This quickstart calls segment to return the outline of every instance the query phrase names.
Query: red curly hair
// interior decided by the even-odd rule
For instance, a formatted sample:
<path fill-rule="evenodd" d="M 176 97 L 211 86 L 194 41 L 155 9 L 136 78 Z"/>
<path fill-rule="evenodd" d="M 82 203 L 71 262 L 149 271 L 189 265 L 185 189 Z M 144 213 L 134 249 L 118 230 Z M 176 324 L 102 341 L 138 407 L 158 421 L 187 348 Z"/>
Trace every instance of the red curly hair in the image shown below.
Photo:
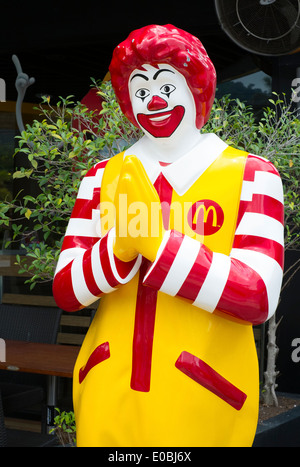
<path fill-rule="evenodd" d="M 203 46 L 198 38 L 169 24 L 164 26 L 156 25 L 150 25 L 131 32 L 127 39 L 121 43 L 115 48 L 109 69 L 111 76 L 111 82 L 122 111 L 134 125 L 139 126 L 133 114 L 129 93 L 128 80 L 133 70 L 142 68 L 142 64 L 150 64 L 154 66 L 164 63 L 171 65 L 184 76 L 194 97 L 196 109 L 196 126 L 199 130 L 207 121 L 214 101 L 216 85 L 216 71 Z"/>

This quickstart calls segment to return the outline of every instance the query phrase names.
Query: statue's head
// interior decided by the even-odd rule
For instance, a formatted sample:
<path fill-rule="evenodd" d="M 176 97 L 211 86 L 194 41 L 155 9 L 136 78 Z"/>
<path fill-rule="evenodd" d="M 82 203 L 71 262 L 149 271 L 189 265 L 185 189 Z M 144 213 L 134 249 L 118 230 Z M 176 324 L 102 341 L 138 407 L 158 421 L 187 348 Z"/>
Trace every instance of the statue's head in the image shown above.
<path fill-rule="evenodd" d="M 199 130 L 207 121 L 214 101 L 216 85 L 216 74 L 215 69 L 202 44 L 196 37 L 171 25 L 150 25 L 132 32 L 125 41 L 118 45 L 114 51 L 110 67 L 111 81 L 121 108 L 123 112 L 133 124 L 141 128 L 147 133 L 155 137 L 169 137 L 179 126 L 188 125 L 194 125 Z"/>

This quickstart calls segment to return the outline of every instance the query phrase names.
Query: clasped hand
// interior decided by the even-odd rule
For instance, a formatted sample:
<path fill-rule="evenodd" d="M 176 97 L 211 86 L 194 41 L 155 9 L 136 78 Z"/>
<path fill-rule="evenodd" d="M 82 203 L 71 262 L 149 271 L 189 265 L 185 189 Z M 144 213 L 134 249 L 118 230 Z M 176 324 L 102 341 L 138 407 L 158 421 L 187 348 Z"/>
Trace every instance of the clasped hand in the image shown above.
<path fill-rule="evenodd" d="M 123 163 L 115 195 L 116 223 L 115 227 L 116 235 L 113 249 L 114 253 L 120 260 L 128 262 L 135 258 L 139 254 L 153 262 L 155 259 L 164 234 L 164 230 L 159 196 L 147 175 L 140 161 L 134 156 L 127 156 Z"/>

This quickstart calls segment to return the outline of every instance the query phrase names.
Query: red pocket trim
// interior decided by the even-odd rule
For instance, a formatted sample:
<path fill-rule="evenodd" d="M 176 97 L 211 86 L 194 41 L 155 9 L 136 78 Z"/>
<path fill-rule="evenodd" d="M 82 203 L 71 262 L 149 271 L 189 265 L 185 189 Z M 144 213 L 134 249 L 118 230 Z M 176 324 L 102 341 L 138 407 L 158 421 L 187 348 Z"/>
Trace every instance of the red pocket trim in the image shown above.
<path fill-rule="evenodd" d="M 175 364 L 176 368 L 178 369 L 195 381 L 219 397 L 238 411 L 242 408 L 247 397 L 247 395 L 232 384 L 207 364 L 195 356 L 185 351 L 181 353 L 181 354 Z"/>
<path fill-rule="evenodd" d="M 91 369 L 98 364 L 102 362 L 110 357 L 110 353 L 109 344 L 110 343 L 106 342 L 97 347 L 90 356 L 85 366 L 82 367 L 79 371 L 79 383 L 81 384 Z"/>

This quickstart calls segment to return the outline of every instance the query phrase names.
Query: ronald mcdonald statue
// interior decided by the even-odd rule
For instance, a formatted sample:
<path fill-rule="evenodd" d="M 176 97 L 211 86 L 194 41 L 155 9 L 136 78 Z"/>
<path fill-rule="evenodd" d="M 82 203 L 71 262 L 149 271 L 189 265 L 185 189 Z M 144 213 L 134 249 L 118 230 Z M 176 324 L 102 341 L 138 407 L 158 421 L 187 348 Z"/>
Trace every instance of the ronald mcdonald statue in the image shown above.
<path fill-rule="evenodd" d="M 275 167 L 264 158 L 230 147 L 214 134 L 200 133 L 201 129 L 208 119 L 214 99 L 216 84 L 215 69 L 200 41 L 189 33 L 169 25 L 150 25 L 134 31 L 114 51 L 110 67 L 111 80 L 121 109 L 131 122 L 143 131 L 143 137 L 124 152 L 96 164 L 82 180 L 72 215 L 67 228 L 54 279 L 53 290 L 58 307 L 71 312 L 89 306 L 100 298 L 100 304 L 81 348 L 74 370 L 73 396 L 78 446 L 133 447 L 252 446 L 256 431 L 259 403 L 258 364 L 252 326 L 265 322 L 275 312 L 281 287 L 283 263 L 283 193 L 281 180 Z"/>

